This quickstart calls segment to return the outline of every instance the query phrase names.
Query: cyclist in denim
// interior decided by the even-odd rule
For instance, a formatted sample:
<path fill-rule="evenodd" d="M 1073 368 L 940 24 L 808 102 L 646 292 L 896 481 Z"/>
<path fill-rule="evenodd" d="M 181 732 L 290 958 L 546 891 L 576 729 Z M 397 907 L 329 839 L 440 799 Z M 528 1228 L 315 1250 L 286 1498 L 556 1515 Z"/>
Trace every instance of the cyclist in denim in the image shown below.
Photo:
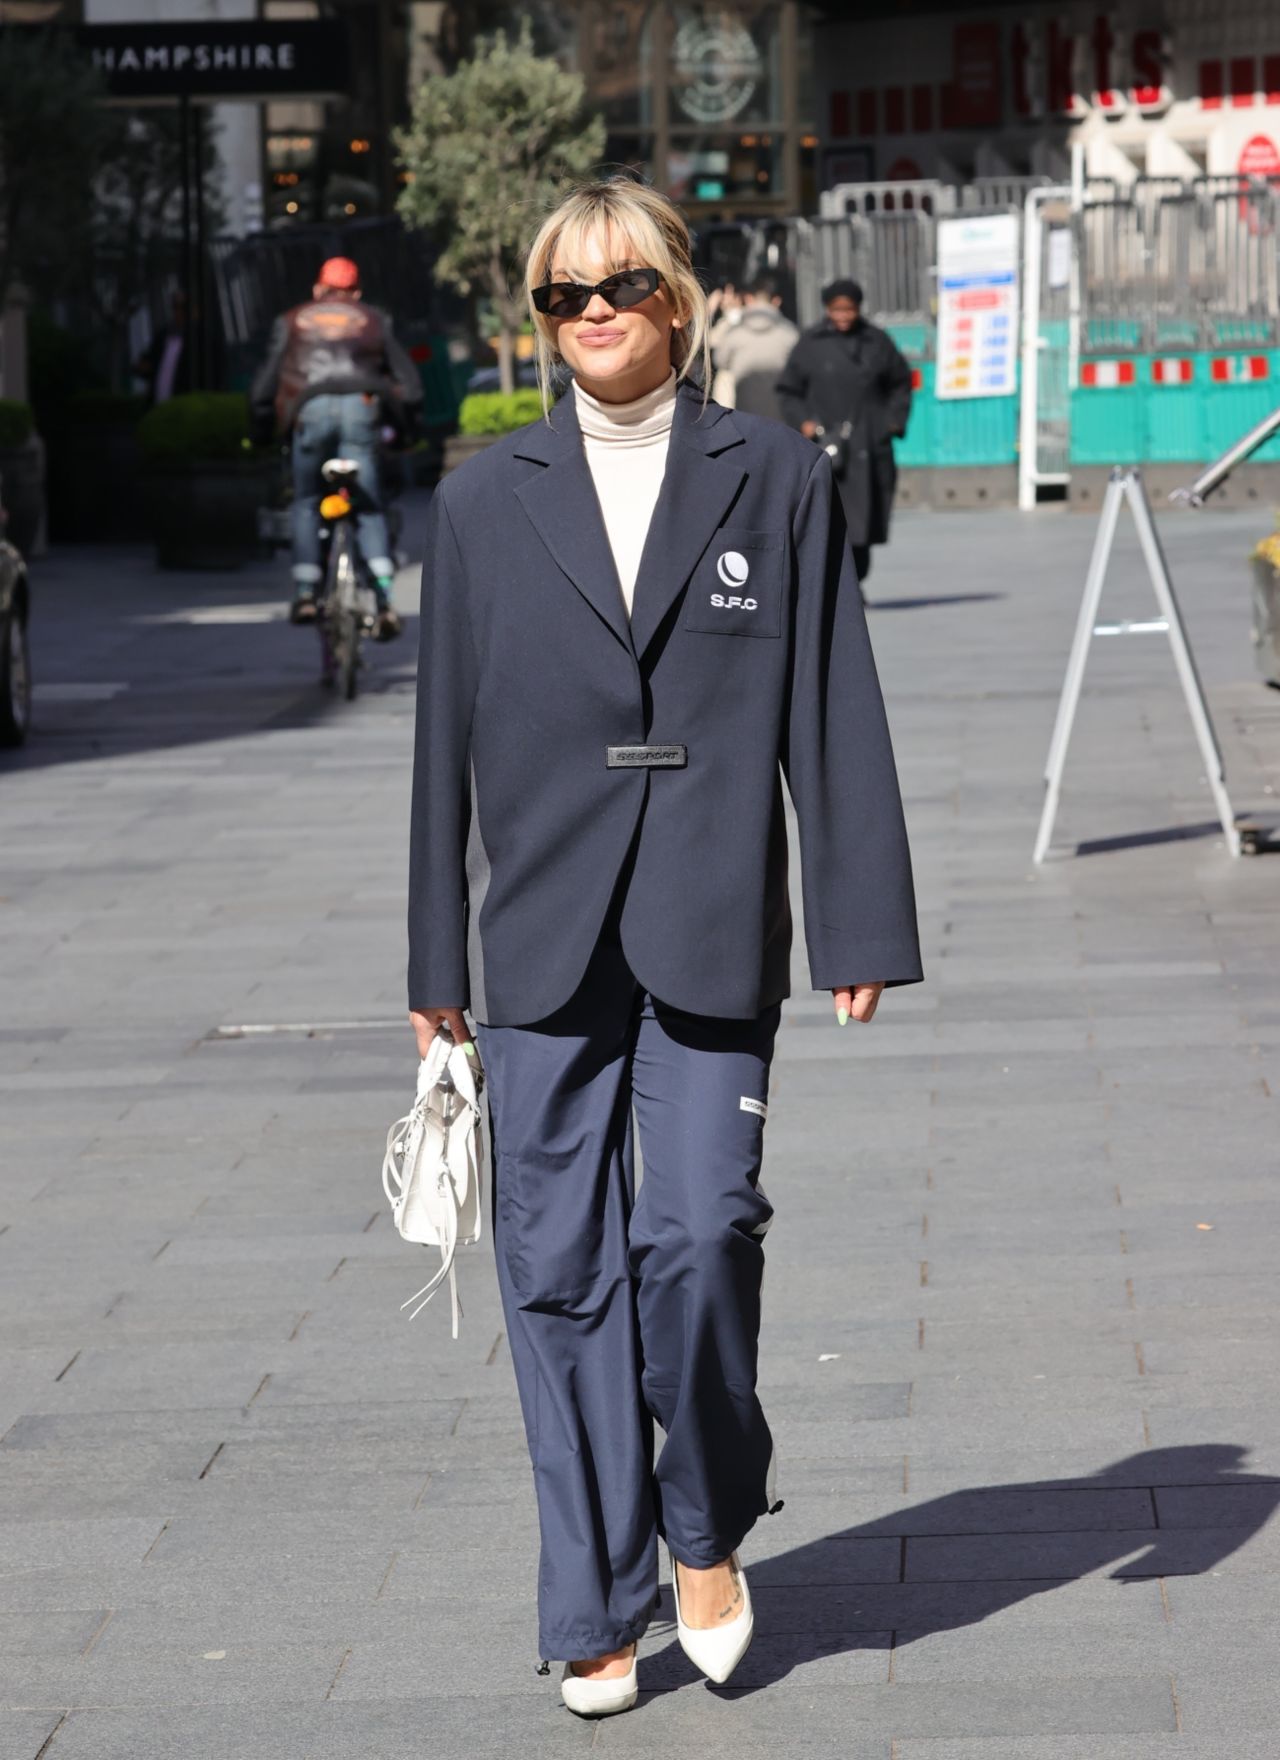
<path fill-rule="evenodd" d="M 390 318 L 362 301 L 357 264 L 339 256 L 323 263 L 309 300 L 276 320 L 265 361 L 254 381 L 251 397 L 256 423 L 292 436 L 293 486 L 293 573 L 295 592 L 290 614 L 295 623 L 314 621 L 322 570 L 317 505 L 322 489 L 321 466 L 335 455 L 353 460 L 360 467 L 357 506 L 360 547 L 375 582 L 379 611 L 378 635 L 385 640 L 400 634 L 400 622 L 389 601 L 394 572 L 382 500 L 379 465 L 382 428 L 388 422 L 405 437 L 416 428 L 422 400 L 421 382 L 412 362 L 393 335 Z"/>

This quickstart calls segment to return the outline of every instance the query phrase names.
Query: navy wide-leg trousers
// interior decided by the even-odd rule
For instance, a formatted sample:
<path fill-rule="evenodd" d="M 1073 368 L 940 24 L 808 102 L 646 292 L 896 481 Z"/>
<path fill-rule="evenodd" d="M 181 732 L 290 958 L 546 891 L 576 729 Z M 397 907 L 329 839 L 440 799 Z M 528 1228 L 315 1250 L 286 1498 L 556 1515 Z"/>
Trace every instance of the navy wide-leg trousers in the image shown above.
<path fill-rule="evenodd" d="M 539 1639 L 544 1657 L 586 1659 L 623 1646 L 644 1632 L 656 1602 L 660 1533 L 680 1561 L 697 1569 L 726 1558 L 769 1505 L 772 1442 L 755 1389 L 764 1235 L 773 1212 L 758 1183 L 770 1061 L 780 1012 L 776 1006 L 748 1022 L 694 1015 L 667 1008 L 636 983 L 614 932 L 606 930 L 576 996 L 553 1016 L 529 1026 L 479 1028 L 493 1127 L 495 1242 L 500 1286 L 534 1472 L 540 1522 Z M 633 1109 L 643 1162 L 639 1194 L 634 1182 Z M 666 1437 L 655 1462 L 654 1420 Z"/>

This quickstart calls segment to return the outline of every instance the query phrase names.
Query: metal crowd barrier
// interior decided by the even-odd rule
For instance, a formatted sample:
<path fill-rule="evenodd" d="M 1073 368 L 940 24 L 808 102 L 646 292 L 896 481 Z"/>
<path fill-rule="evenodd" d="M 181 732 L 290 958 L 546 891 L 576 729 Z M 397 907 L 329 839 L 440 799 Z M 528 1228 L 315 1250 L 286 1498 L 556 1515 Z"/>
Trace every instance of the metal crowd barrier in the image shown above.
<path fill-rule="evenodd" d="M 1120 464 L 1203 459 L 1280 399 L 1280 180 L 1229 176 L 1183 180 L 1139 177 L 1126 187 L 1098 178 L 1073 188 L 1030 177 L 981 178 L 959 189 L 934 180 L 846 185 L 825 193 L 817 216 L 705 223 L 696 230 L 696 261 L 706 282 L 742 285 L 763 270 L 777 277 L 787 314 L 803 327 L 821 318 L 821 287 L 837 276 L 852 276 L 865 287 L 868 317 L 887 328 L 914 368 L 916 407 L 898 461 L 920 486 L 931 471 L 948 472 L 947 500 L 962 471 L 989 473 L 975 499 L 1003 499 L 1020 472 L 1024 506 L 1048 485 L 1085 489 L 1089 474 Z M 460 324 L 460 307 L 434 285 L 431 244 L 391 219 L 275 231 L 210 245 L 210 282 L 218 313 L 228 383 L 243 383 L 276 313 L 306 296 L 319 259 L 338 252 L 359 257 L 370 298 L 390 308 L 407 339 L 433 343 Z M 1021 225 L 1023 340 L 1018 391 L 1008 398 L 935 399 L 937 232 L 943 219 L 985 211 L 1017 212 Z M 1280 439 L 1256 456 L 1280 463 Z"/>
<path fill-rule="evenodd" d="M 1280 307 L 1277 246 L 1280 194 L 1274 181 L 1232 176 L 1200 179 L 1187 183 L 1169 179 L 1138 179 L 1127 191 L 1090 191 L 1076 219 L 1085 351 L 1120 354 L 1175 348 L 1209 349 L 1234 343 L 1266 345 L 1276 341 Z"/>
<path fill-rule="evenodd" d="M 918 403 L 899 461 L 909 468 L 1019 467 L 1021 502 L 1029 506 L 1043 486 L 1073 484 L 1116 464 L 1198 460 L 1221 451 L 1231 433 L 1259 417 L 1280 395 L 1280 180 L 1230 176 L 1189 179 L 1139 177 L 1126 186 L 1097 177 L 1073 188 L 1039 179 L 980 180 L 957 190 L 929 180 L 840 186 L 822 197 L 822 215 L 797 225 L 796 314 L 806 323 L 820 316 L 820 286 L 835 273 L 854 274 L 866 287 L 868 315 L 889 329 L 916 367 Z M 1024 336 L 1016 426 L 976 400 L 967 408 L 934 400 L 936 225 L 948 216 L 1014 203 L 1025 218 L 1022 255 Z M 1280 463 L 1280 438 L 1256 454 L 1259 463 Z"/>

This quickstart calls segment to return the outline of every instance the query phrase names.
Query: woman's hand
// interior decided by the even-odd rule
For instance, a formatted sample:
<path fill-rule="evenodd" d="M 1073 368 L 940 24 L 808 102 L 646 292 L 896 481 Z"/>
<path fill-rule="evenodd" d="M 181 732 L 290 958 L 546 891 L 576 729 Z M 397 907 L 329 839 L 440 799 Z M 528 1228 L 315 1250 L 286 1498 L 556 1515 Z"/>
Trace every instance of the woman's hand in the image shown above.
<path fill-rule="evenodd" d="M 870 1022 L 874 1015 L 881 995 L 885 987 L 883 982 L 866 984 L 854 984 L 832 990 L 838 1023 L 842 1026 L 846 1025 L 850 1017 L 864 1024 Z"/>
<path fill-rule="evenodd" d="M 419 1057 L 424 1058 L 441 1025 L 447 1026 L 454 1042 L 460 1045 L 468 1056 L 475 1056 L 475 1050 L 463 1010 L 458 1008 L 435 1008 L 409 1011 L 409 1021 L 415 1032 Z"/>

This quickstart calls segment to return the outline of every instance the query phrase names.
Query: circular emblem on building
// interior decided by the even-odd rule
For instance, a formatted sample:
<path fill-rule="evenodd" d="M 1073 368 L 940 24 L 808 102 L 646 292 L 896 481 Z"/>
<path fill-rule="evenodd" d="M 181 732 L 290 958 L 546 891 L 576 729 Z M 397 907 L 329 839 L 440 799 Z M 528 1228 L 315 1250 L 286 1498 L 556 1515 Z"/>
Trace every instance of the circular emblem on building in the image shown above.
<path fill-rule="evenodd" d="M 763 58 L 746 26 L 727 19 L 713 24 L 694 19 L 683 24 L 677 33 L 673 47 L 675 97 L 682 110 L 695 121 L 708 124 L 728 121 L 738 115 L 754 94 L 763 70 Z"/>

